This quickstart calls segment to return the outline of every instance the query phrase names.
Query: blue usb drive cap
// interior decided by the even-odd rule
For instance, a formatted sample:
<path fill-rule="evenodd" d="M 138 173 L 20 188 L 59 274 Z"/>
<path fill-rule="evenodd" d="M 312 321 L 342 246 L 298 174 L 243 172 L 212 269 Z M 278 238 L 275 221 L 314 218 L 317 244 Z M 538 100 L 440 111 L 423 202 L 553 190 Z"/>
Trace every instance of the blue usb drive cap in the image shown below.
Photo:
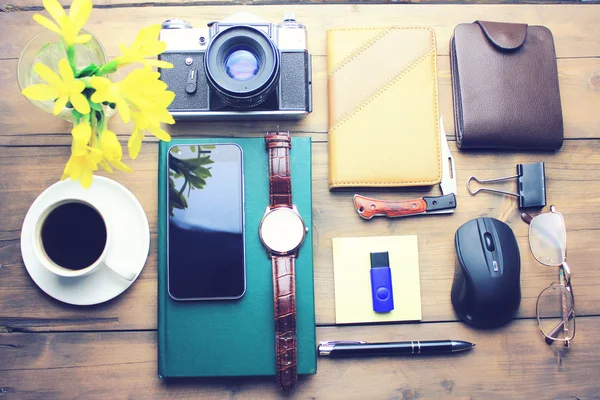
<path fill-rule="evenodd" d="M 373 310 L 379 313 L 384 313 L 392 311 L 394 308 L 393 294 L 391 274 L 391 269 L 389 263 L 389 256 L 388 252 L 378 252 L 374 253 L 370 253 L 371 265 L 370 273 L 372 294 Z"/>

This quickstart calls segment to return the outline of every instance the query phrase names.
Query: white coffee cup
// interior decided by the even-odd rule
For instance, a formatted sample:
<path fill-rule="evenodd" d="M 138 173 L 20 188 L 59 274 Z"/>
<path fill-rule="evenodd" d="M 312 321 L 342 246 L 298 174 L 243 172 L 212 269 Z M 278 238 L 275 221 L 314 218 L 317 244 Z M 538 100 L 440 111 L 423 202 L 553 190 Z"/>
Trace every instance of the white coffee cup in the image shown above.
<path fill-rule="evenodd" d="M 128 281 L 132 281 L 136 277 L 137 273 L 130 268 L 119 264 L 118 260 L 114 259 L 113 251 L 114 241 L 113 228 L 100 207 L 85 200 L 73 198 L 58 201 L 48 206 L 40 215 L 33 230 L 33 249 L 36 256 L 41 265 L 51 272 L 62 277 L 78 277 L 87 275 L 99 268 L 109 268 L 117 274 Z M 42 228 L 47 218 L 54 210 L 60 206 L 69 203 L 80 203 L 88 206 L 95 210 L 99 214 L 103 221 L 106 229 L 106 240 L 103 251 L 100 255 L 92 264 L 80 269 L 69 269 L 57 264 L 49 257 L 44 248 L 42 236 Z"/>

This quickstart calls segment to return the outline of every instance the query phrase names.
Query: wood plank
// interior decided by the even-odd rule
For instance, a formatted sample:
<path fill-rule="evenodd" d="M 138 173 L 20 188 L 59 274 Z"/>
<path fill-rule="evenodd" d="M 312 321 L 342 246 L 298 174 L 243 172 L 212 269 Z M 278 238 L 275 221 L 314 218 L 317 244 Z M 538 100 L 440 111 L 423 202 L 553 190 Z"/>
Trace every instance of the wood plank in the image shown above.
<path fill-rule="evenodd" d="M 16 80 L 17 60 L 0 60 L 0 85 L 3 89 L 3 94 L 0 98 L 0 145 L 28 145 L 69 144 L 69 133 L 72 128 L 68 123 L 38 109 L 22 96 Z M 600 64 L 597 58 L 558 59 L 559 78 L 564 120 L 564 133 L 566 138 L 600 138 L 600 114 L 596 111 L 600 109 Z M 302 121 L 294 122 L 204 122 L 200 124 L 192 122 L 180 122 L 166 129 L 175 135 L 197 135 L 242 136 L 261 133 L 278 125 L 297 134 L 317 133 L 313 137 L 325 141 L 328 128 L 326 56 L 315 56 L 313 60 L 313 112 Z M 446 133 L 453 137 L 454 131 L 449 57 L 439 55 L 438 63 L 439 107 L 445 123 Z M 110 123 L 111 128 L 116 132 L 125 134 L 131 131 L 131 126 L 123 124 L 119 117 L 115 116 Z M 54 133 L 68 134 L 59 139 L 55 138 Z"/>
<path fill-rule="evenodd" d="M 289 4 L 284 0 L 158 0 L 154 1 L 132 0 L 98 0 L 94 2 L 94 6 L 104 8 L 127 7 L 133 7 L 138 6 L 142 7 L 159 6 L 212 6 L 216 5 L 220 6 L 247 5 L 253 6 L 262 5 L 274 5 Z M 362 5 L 367 4 L 371 5 L 380 4 L 452 4 L 460 5 L 467 4 L 513 4 L 517 3 L 534 4 L 579 4 L 582 2 L 589 4 L 598 3 L 598 0 L 528 0 L 524 1 L 514 0 L 328 0 L 327 4 L 358 4 Z M 12 0 L 10 3 L 0 4 L 0 11 L 7 12 L 11 12 L 37 10 L 43 9 L 43 4 L 42 0 Z M 321 0 L 303 0 L 296 3 L 311 4 L 323 4 Z M 71 1 L 67 0 L 60 0 L 59 2 L 65 7 L 70 7 Z"/>
<path fill-rule="evenodd" d="M 522 300 L 519 316 L 529 318 L 535 316 L 535 301 L 539 292 L 556 278 L 556 270 L 539 265 L 528 252 L 527 225 L 520 220 L 516 202 L 513 198 L 483 193 L 474 197 L 468 194 L 465 186 L 468 176 L 490 178 L 515 174 L 515 163 L 546 161 L 547 197 L 548 205 L 555 204 L 565 217 L 569 240 L 569 262 L 572 269 L 578 315 L 600 315 L 600 295 L 595 284 L 600 280 L 600 270 L 595 266 L 600 254 L 595 233 L 600 225 L 600 188 L 597 172 L 600 167 L 600 140 L 566 141 L 564 148 L 556 153 L 533 153 L 459 152 L 451 142 L 457 165 L 459 205 L 455 215 L 416 217 L 394 220 L 378 219 L 363 222 L 354 212 L 351 200 L 354 191 L 330 192 L 327 186 L 327 143 L 313 143 L 313 235 L 317 323 L 334 324 L 335 316 L 331 238 L 337 237 L 418 234 L 423 321 L 447 321 L 455 319 L 449 296 L 456 261 L 453 243 L 454 233 L 461 224 L 475 217 L 490 216 L 506 221 L 515 230 L 521 250 L 522 270 Z M 153 234 L 151 255 L 139 281 L 121 297 L 105 305 L 94 307 L 71 307 L 52 300 L 38 289 L 28 277 L 21 260 L 18 238 L 23 219 L 29 206 L 42 189 L 54 182 L 60 175 L 69 152 L 69 147 L 8 147 L 0 156 L 0 209 L 4 210 L 0 232 L 0 330 L 57 330 L 156 329 L 156 234 L 157 229 L 156 176 L 157 149 L 155 144 L 146 144 L 138 160 L 132 163 L 134 174 L 121 173 L 112 176 L 131 190 L 141 202 L 148 216 Z M 435 188 L 430 191 L 417 189 L 392 191 L 359 191 L 363 194 L 394 199 L 406 199 L 419 197 L 427 193 L 438 194 L 440 189 Z M 508 183 L 500 188 L 514 190 L 515 183 Z"/>
<path fill-rule="evenodd" d="M 429 25 L 436 31 L 439 55 L 448 55 L 448 43 L 454 28 L 458 23 L 471 22 L 478 19 L 511 22 L 526 22 L 531 25 L 545 25 L 553 32 L 558 58 L 600 56 L 600 26 L 597 22 L 600 16 L 600 8 L 595 5 L 467 5 L 430 5 L 426 7 L 419 5 L 365 5 L 361 4 L 347 5 L 318 5 L 286 4 L 282 5 L 249 7 L 245 5 L 193 7 L 147 7 L 141 12 L 136 8 L 126 8 L 116 11 L 109 9 L 95 9 L 85 28 L 96 34 L 111 56 L 118 55 L 118 44 L 123 41 L 131 43 L 139 29 L 149 24 L 158 23 L 170 18 L 182 18 L 199 27 L 211 21 L 221 20 L 237 12 L 251 12 L 264 19 L 275 23 L 279 22 L 285 12 L 295 12 L 298 19 L 308 27 L 310 52 L 315 55 L 325 55 L 325 30 L 338 26 Z M 4 30 L 0 40 L 0 57 L 16 59 L 29 39 L 43 29 L 31 19 L 34 12 L 0 13 L 0 22 Z"/>
<path fill-rule="evenodd" d="M 596 399 L 600 392 L 599 384 L 594 378 L 600 370 L 600 317 L 588 317 L 577 320 L 577 336 L 571 348 L 567 349 L 557 344 L 549 346 L 544 343 L 534 320 L 519 320 L 498 331 L 474 331 L 459 323 L 392 325 L 373 327 L 317 328 L 317 340 L 347 339 L 375 341 L 428 340 L 452 338 L 473 341 L 478 346 L 469 353 L 423 357 L 352 359 L 335 360 L 319 358 L 317 375 L 301 377 L 291 398 L 362 399 L 405 399 L 454 397 L 496 399 L 567 398 Z M 271 378 L 234 378 L 186 379 L 165 383 L 157 378 L 155 332 L 109 332 L 99 333 L 8 334 L 0 336 L 0 377 L 0 394 L 8 399 L 67 398 L 153 398 L 186 399 L 191 398 L 214 399 L 230 397 L 270 399 L 282 397 Z"/>

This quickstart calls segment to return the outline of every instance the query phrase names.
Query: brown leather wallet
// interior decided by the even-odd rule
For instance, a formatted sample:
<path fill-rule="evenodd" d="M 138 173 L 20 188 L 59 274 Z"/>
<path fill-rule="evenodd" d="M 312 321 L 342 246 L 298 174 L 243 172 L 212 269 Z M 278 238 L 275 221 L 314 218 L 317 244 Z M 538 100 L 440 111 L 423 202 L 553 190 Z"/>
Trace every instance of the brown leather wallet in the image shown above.
<path fill-rule="evenodd" d="M 521 24 L 478 21 L 468 24 L 458 24 L 450 41 L 450 54 L 456 137 L 459 149 L 523 149 L 556 150 L 563 145 L 563 123 L 555 52 L 552 34 L 546 27 Z"/>

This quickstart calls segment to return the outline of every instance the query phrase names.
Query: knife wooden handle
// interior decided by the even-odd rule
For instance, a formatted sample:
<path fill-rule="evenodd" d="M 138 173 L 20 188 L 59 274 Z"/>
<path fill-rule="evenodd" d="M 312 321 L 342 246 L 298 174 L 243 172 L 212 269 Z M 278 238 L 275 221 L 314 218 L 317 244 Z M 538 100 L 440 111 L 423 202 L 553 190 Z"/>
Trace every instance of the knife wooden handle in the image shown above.
<path fill-rule="evenodd" d="M 375 199 L 359 195 L 354 195 L 354 203 L 356 210 L 363 219 L 371 219 L 373 216 L 380 215 L 388 217 L 398 217 L 422 213 L 426 211 L 427 204 L 423 199 L 419 199 L 400 201 L 391 201 Z"/>

